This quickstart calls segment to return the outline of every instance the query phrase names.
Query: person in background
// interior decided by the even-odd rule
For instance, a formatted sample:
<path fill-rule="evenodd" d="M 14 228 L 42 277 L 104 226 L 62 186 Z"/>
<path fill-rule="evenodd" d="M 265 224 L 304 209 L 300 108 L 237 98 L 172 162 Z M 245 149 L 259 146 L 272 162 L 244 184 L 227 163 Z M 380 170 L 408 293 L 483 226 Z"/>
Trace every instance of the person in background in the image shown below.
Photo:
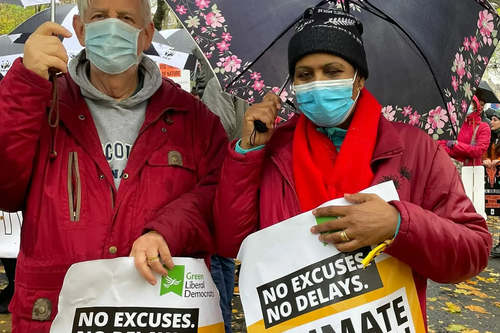
<path fill-rule="evenodd" d="M 202 100 L 209 109 L 219 117 L 224 128 L 228 136 L 229 141 L 232 141 L 241 137 L 242 131 L 242 124 L 244 115 L 250 104 L 244 100 L 226 92 L 222 91 L 219 83 L 217 77 L 214 77 L 210 79 L 205 88 Z"/>
<path fill-rule="evenodd" d="M 482 122 L 484 122 L 488 124 L 488 126 L 491 126 L 490 119 L 486 113 L 485 110 L 485 106 L 486 102 L 483 96 L 484 96 L 483 92 L 481 89 L 477 89 L 475 96 L 478 98 L 480 106 L 481 106 L 481 118 Z"/>
<path fill-rule="evenodd" d="M 490 107 L 490 108 L 484 111 L 484 113 L 489 120 L 491 121 L 492 116 L 494 115 L 496 110 Z"/>
<path fill-rule="evenodd" d="M 198 61 L 195 73 L 195 84 L 196 92 L 200 99 L 203 97 L 205 89 L 208 83 L 215 75 L 212 70 L 209 63 L 203 54 L 203 52 L 197 47 L 193 47 L 193 53 Z"/>
<path fill-rule="evenodd" d="M 481 121 L 482 111 L 480 102 L 476 95 L 474 96 L 467 113 L 466 119 L 459 133 L 457 140 L 439 141 L 439 143 L 445 150 L 451 158 L 463 163 L 464 166 L 478 166 L 482 165 L 482 158 L 488 148 L 490 141 L 491 131 L 487 123 Z"/>
<path fill-rule="evenodd" d="M 244 114 L 248 106 L 247 102 L 231 94 L 221 91 L 221 87 L 216 76 L 210 79 L 206 85 L 203 93 L 202 100 L 209 109 L 220 118 L 222 124 L 228 136 L 229 142 L 241 137 L 241 131 Z M 235 283 L 235 260 L 218 255 L 211 256 L 211 273 L 214 281 L 219 291 L 221 308 L 224 320 L 226 333 L 231 333 L 232 305 L 232 300 Z"/>
<path fill-rule="evenodd" d="M 197 99 L 201 99 L 200 98 L 197 93 L 196 88 L 197 87 L 193 87 L 191 90 L 191 95 Z"/>
<path fill-rule="evenodd" d="M 491 138 L 489 146 L 483 158 L 483 165 L 488 168 L 494 167 L 496 173 L 496 167 L 499 162 L 500 158 L 500 110 L 495 110 L 491 118 Z M 499 237 L 499 241 L 496 246 L 491 250 L 490 256 L 493 258 L 500 258 L 500 235 Z"/>
<path fill-rule="evenodd" d="M 461 183 L 459 174 L 443 149 L 423 131 L 410 125 L 388 121 L 381 113 L 382 106 L 365 87 L 365 81 L 370 75 L 362 39 L 363 25 L 354 15 L 340 11 L 311 8 L 306 11 L 289 43 L 288 52 L 289 73 L 294 83 L 300 113 L 279 127 L 274 125 L 282 102 L 277 95 L 270 93 L 259 103 L 253 104 L 245 113 L 241 140 L 231 142 L 223 167 L 215 201 L 215 244 L 218 255 L 235 257 L 243 241 L 249 234 L 311 210 L 332 199 L 343 198 L 355 205 L 340 207 L 323 207 L 313 211 L 313 216 L 331 218 L 327 221 L 303 232 L 315 234 L 319 242 L 332 243 L 342 253 L 391 241 L 385 252 L 412 268 L 423 318 L 426 318 L 426 291 L 428 279 L 443 283 L 458 283 L 479 274 L 487 265 L 492 242 L 485 220 L 476 212 Z M 358 192 L 388 179 L 394 180 L 400 200 L 387 203 L 378 196 Z M 268 127 L 267 133 L 254 133 L 256 119 Z"/>

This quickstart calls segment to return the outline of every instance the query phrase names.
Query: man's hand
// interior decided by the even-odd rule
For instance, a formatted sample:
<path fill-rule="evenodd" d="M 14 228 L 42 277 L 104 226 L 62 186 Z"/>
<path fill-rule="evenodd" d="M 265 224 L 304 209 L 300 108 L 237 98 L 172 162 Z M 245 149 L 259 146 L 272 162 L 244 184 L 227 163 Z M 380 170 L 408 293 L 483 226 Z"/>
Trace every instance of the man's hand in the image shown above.
<path fill-rule="evenodd" d="M 313 211 L 314 216 L 319 217 L 326 217 L 331 216 L 340 218 L 312 227 L 311 232 L 315 234 L 332 231 L 338 231 L 333 233 L 318 236 L 321 242 L 332 243 L 342 252 L 351 252 L 366 246 L 377 245 L 389 239 L 393 238 L 397 228 L 398 222 L 398 210 L 383 200 L 379 196 L 372 194 L 359 194 L 349 195 L 345 194 L 345 199 L 355 205 L 351 206 L 332 206 L 320 208 Z M 343 242 L 341 235 L 342 230 L 350 241 Z"/>
<path fill-rule="evenodd" d="M 25 44 L 24 51 L 23 63 L 26 68 L 36 73 L 44 78 L 49 79 L 48 68 L 56 68 L 65 74 L 67 71 L 68 55 L 62 43 L 57 36 L 60 35 L 66 38 L 72 37 L 72 33 L 59 24 L 51 22 L 46 22 L 36 29 L 36 30 L 28 39 Z"/>
<path fill-rule="evenodd" d="M 141 236 L 134 242 L 130 256 L 135 258 L 135 266 L 146 281 L 152 285 L 156 285 L 157 281 L 152 271 L 152 270 L 164 276 L 168 276 L 168 271 L 163 266 L 159 258 L 164 262 L 168 269 L 174 269 L 174 264 L 169 249 L 164 239 L 160 234 L 154 232 L 150 232 Z"/>

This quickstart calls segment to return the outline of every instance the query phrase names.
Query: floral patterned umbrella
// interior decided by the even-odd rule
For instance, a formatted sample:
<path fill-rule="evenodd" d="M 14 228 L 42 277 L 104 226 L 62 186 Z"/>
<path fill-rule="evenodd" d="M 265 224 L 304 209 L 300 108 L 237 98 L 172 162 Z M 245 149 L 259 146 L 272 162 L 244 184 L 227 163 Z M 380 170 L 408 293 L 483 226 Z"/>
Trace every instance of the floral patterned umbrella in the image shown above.
<path fill-rule="evenodd" d="M 166 0 L 170 5 L 210 62 L 222 86 L 227 90 L 252 103 L 257 102 L 269 91 L 278 92 L 286 80 L 287 72 L 287 44 L 294 32 L 293 28 L 307 7 L 322 5 L 348 9 L 363 21 L 365 31 L 363 36 L 370 72 L 367 87 L 384 106 L 382 112 L 390 121 L 400 121 L 414 125 L 424 130 L 436 140 L 454 138 L 462 123 L 468 107 L 490 58 L 498 42 L 499 17 L 486 0 L 354 0 L 350 3 L 346 0 L 325 1 L 317 0 Z M 281 95 L 282 100 L 291 99 L 291 90 L 289 85 Z M 286 120 L 294 113 L 286 109 L 280 116 Z"/>

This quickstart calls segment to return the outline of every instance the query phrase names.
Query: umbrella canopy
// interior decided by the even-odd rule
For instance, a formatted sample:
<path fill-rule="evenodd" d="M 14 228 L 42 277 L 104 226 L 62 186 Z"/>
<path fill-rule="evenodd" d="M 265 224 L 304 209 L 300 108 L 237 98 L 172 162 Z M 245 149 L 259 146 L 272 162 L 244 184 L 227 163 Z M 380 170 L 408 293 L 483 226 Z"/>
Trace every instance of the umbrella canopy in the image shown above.
<path fill-rule="evenodd" d="M 350 9 L 364 24 L 364 41 L 370 73 L 367 86 L 383 106 L 383 114 L 390 120 L 406 122 L 426 131 L 436 139 L 445 139 L 455 137 L 486 66 L 498 42 L 497 37 L 499 22 L 498 16 L 485 0 L 422 0 L 418 1 L 396 0 L 364 0 L 351 3 Z M 269 91 L 279 91 L 287 75 L 287 44 L 294 32 L 294 26 L 306 8 L 318 5 L 328 6 L 327 1 L 313 0 L 258 0 L 239 2 L 231 0 L 194 1 L 182 0 L 167 0 L 169 4 L 205 53 L 222 85 L 227 90 L 251 102 L 257 102 Z M 291 89 L 288 85 L 288 91 L 283 92 L 282 99 L 290 98 Z M 282 114 L 283 119 L 291 116 Z"/>
<path fill-rule="evenodd" d="M 500 103 L 499 99 L 496 96 L 489 85 L 486 81 L 481 81 L 478 87 L 478 91 L 480 92 L 482 98 L 485 102 L 486 103 Z"/>
<path fill-rule="evenodd" d="M 184 29 L 169 29 L 160 31 L 160 33 L 166 40 L 166 44 L 172 47 L 174 50 L 187 53 L 192 53 L 193 48 L 197 46 L 190 34 Z"/>
<path fill-rule="evenodd" d="M 20 25 L 9 35 L 0 37 L 0 73 L 4 74 L 7 72 L 14 60 L 23 54 L 24 44 L 31 34 L 42 24 L 50 19 L 50 9 L 46 9 L 28 19 Z M 162 63 L 176 68 L 194 70 L 196 63 L 196 58 L 190 54 L 177 51 L 165 43 L 168 43 L 159 32 L 155 31 L 151 47 L 143 53 L 149 56 L 158 63 Z M 72 25 L 73 16 L 79 13 L 76 5 L 62 5 L 57 7 L 55 22 L 60 24 L 74 34 L 69 38 L 63 40 L 63 45 L 68 52 L 70 59 L 77 55 L 83 48 L 80 44 L 77 38 Z"/>
<path fill-rule="evenodd" d="M 78 14 L 78 7 L 74 4 L 69 5 L 62 5 L 57 7 L 55 18 L 55 22 L 61 25 L 73 33 L 72 37 L 64 40 L 63 45 L 69 50 L 82 48 L 74 32 L 72 24 L 73 16 Z M 9 34 L 11 36 L 16 36 L 14 43 L 24 43 L 29 37 L 39 26 L 48 21 L 50 21 L 50 9 L 46 9 L 34 15 L 22 23 Z M 167 45 L 168 44 L 166 40 L 159 32 L 155 30 L 153 41 L 159 43 Z"/>
<path fill-rule="evenodd" d="M 0 3 L 11 4 L 26 7 L 36 5 L 50 4 L 51 2 L 51 0 L 0 0 Z M 55 1 L 58 3 L 59 3 L 59 1 Z"/>

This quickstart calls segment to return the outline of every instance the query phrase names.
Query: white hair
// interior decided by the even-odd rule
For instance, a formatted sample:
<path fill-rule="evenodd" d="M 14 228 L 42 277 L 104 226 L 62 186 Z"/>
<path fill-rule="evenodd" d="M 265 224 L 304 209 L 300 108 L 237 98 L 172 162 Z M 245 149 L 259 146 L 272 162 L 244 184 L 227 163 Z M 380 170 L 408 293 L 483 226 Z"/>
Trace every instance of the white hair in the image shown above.
<path fill-rule="evenodd" d="M 144 22 L 144 26 L 146 26 L 150 23 L 152 22 L 151 15 L 152 17 L 151 10 L 149 0 L 140 0 L 141 4 L 141 14 Z M 90 5 L 90 1 L 92 0 L 78 0 L 77 3 L 78 11 L 83 21 L 85 13 L 85 12 L 88 8 Z"/>

